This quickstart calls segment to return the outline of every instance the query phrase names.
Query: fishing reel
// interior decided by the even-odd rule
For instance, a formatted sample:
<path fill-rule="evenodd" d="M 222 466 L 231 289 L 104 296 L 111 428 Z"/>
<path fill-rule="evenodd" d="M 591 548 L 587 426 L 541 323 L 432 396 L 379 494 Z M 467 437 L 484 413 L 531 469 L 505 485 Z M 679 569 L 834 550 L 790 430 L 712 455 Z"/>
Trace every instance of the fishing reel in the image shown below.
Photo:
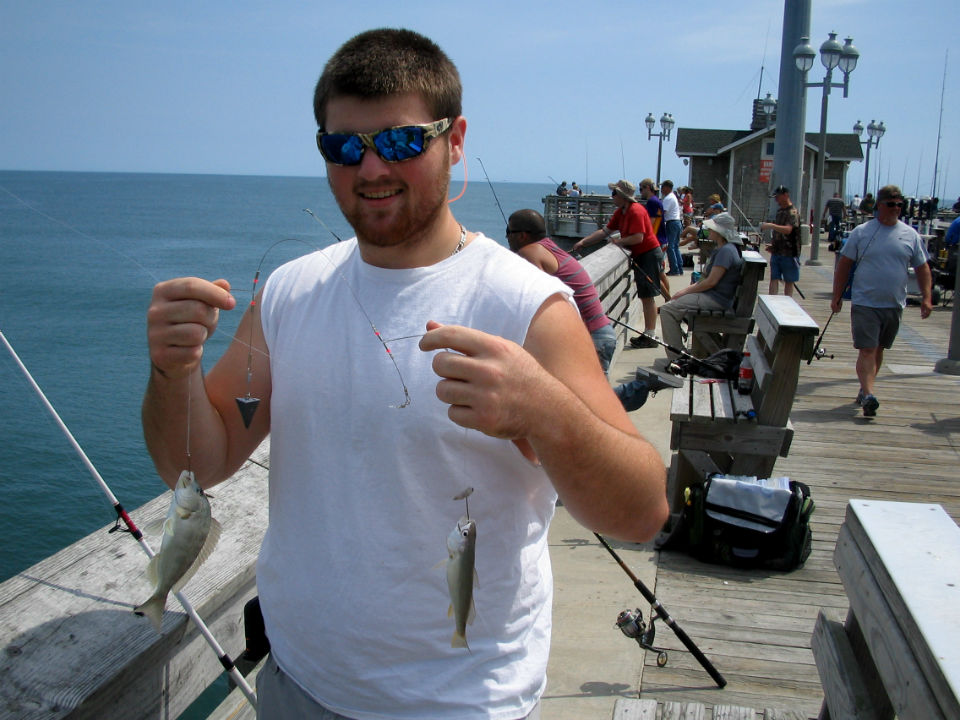
<path fill-rule="evenodd" d="M 645 623 L 641 610 L 639 608 L 632 610 L 623 610 L 616 619 L 616 625 L 626 637 L 634 639 L 642 649 L 657 652 L 656 663 L 658 667 L 663 667 L 667 664 L 668 656 L 666 650 L 654 647 L 655 629 L 654 623 L 655 619 L 651 616 L 649 626 Z"/>
<path fill-rule="evenodd" d="M 818 347 L 814 352 L 813 357 L 814 359 L 819 360 L 826 358 L 830 359 L 834 359 L 835 356 L 832 354 L 827 355 L 826 349 L 822 347 Z"/>

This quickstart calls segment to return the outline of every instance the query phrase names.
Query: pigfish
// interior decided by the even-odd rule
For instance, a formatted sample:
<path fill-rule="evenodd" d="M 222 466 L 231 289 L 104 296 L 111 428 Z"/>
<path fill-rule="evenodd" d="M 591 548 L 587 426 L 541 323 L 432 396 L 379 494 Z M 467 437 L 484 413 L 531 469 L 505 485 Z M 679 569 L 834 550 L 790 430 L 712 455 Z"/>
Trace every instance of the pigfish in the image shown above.
<path fill-rule="evenodd" d="M 447 538 L 448 560 L 446 566 L 447 582 L 451 602 L 448 612 L 448 617 L 452 615 L 455 621 L 455 628 L 451 641 L 451 647 L 463 647 L 469 649 L 466 638 L 466 626 L 474 621 L 475 613 L 473 589 L 476 578 L 475 563 L 475 552 L 477 532 L 477 522 L 463 515 Z"/>
<path fill-rule="evenodd" d="M 184 470 L 179 477 L 164 524 L 160 551 L 149 561 L 146 575 L 155 588 L 153 594 L 143 603 L 134 609 L 135 614 L 147 616 L 159 633 L 161 627 L 165 604 L 169 591 L 177 592 L 191 579 L 198 568 L 211 553 L 220 536 L 221 529 L 219 523 L 211 517 L 211 510 L 208 498 L 197 482 L 192 472 Z"/>

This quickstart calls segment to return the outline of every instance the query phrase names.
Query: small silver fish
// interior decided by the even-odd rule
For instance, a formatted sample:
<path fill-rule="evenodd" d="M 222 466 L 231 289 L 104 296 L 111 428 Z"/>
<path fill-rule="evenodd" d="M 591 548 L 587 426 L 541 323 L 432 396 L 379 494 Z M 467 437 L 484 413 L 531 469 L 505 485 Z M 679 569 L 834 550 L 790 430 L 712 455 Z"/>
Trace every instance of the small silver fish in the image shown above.
<path fill-rule="evenodd" d="M 179 477 L 164 524 L 160 551 L 150 561 L 147 568 L 147 577 L 156 588 L 150 598 L 134 609 L 135 614 L 147 616 L 159 633 L 161 628 L 166 599 L 169 592 L 177 592 L 188 582 L 205 559 L 210 555 L 220 536 L 221 529 L 219 523 L 211 517 L 209 500 L 196 481 L 193 472 L 184 470 Z"/>
<path fill-rule="evenodd" d="M 472 624 L 475 616 L 475 609 L 473 599 L 473 587 L 477 577 L 475 569 L 475 552 L 477 532 L 477 522 L 463 515 L 447 538 L 448 560 L 446 566 L 447 582 L 451 602 L 448 612 L 448 617 L 452 615 L 455 619 L 455 628 L 451 642 L 451 647 L 463 647 L 469 649 L 465 635 L 467 624 Z"/>

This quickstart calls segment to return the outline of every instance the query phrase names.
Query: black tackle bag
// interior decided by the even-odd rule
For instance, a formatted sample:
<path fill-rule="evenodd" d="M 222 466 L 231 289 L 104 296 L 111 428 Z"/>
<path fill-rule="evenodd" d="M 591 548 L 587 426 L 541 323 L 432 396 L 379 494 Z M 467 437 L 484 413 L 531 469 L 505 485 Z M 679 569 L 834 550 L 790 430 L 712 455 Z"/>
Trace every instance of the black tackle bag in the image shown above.
<path fill-rule="evenodd" d="M 740 364 L 743 356 L 742 352 L 732 349 L 722 349 L 705 358 L 699 359 L 685 355 L 679 357 L 671 364 L 670 371 L 675 374 L 685 377 L 692 375 L 710 379 L 734 380 L 738 378 Z"/>
<path fill-rule="evenodd" d="M 703 486 L 692 486 L 687 489 L 683 518 L 686 529 L 687 551 L 702 561 L 741 567 L 789 571 L 803 565 L 811 551 L 811 531 L 808 523 L 815 508 L 808 485 L 783 478 L 765 480 L 732 476 L 715 475 L 708 478 Z"/>

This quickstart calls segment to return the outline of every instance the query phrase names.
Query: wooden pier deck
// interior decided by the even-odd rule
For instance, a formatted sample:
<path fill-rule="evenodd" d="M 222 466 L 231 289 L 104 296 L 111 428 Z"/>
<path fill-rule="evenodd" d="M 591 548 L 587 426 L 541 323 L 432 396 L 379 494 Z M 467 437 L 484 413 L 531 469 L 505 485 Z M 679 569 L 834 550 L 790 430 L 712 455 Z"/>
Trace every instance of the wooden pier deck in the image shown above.
<path fill-rule="evenodd" d="M 921 320 L 918 306 L 907 306 L 896 345 L 886 353 L 876 392 L 881 404 L 876 418 L 866 419 L 854 401 L 858 388 L 854 369 L 856 354 L 850 339 L 848 302 L 824 336 L 823 346 L 834 356 L 803 365 L 791 419 L 796 431 L 789 457 L 778 460 L 775 472 L 810 485 L 815 502 L 813 552 L 804 567 L 791 573 L 740 571 L 699 562 L 680 552 L 662 552 L 657 563 L 655 594 L 679 624 L 689 634 L 729 682 L 721 691 L 665 625 L 658 626 L 657 642 L 671 650 L 668 667 L 656 668 L 654 653 L 646 653 L 639 696 L 664 702 L 678 701 L 757 708 L 775 708 L 791 711 L 798 717 L 816 717 L 823 697 L 809 642 L 819 608 L 828 608 L 837 620 L 846 616 L 847 600 L 833 564 L 833 551 L 848 499 L 863 498 L 941 504 L 954 521 L 960 520 L 960 377 L 933 373 L 934 363 L 947 355 L 952 307 L 936 307 L 928 320 Z M 807 298 L 794 297 L 823 329 L 828 318 L 833 256 L 825 251 L 824 266 L 803 266 L 799 285 Z"/>

